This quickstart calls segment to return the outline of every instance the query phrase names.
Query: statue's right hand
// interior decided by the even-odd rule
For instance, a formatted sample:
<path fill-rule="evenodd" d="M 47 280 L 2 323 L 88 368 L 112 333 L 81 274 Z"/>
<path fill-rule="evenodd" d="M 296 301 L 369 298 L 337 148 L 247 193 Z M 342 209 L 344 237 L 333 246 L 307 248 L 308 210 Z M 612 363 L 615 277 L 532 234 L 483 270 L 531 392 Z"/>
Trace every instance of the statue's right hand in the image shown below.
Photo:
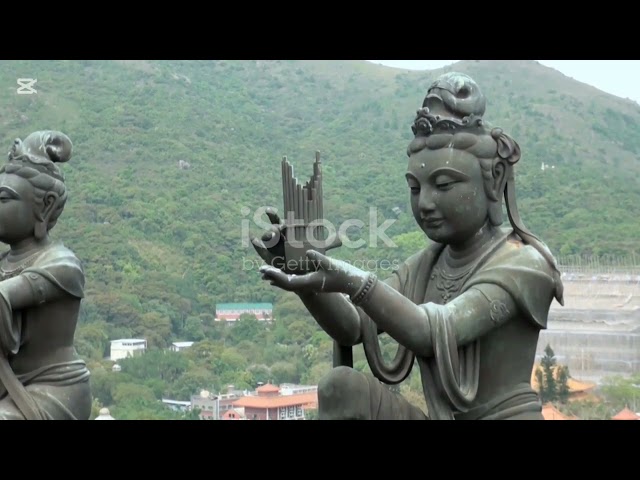
<path fill-rule="evenodd" d="M 260 239 L 253 237 L 252 243 L 256 251 L 267 264 L 284 271 L 286 266 L 284 245 L 285 243 L 286 227 L 272 208 L 267 208 L 265 212 L 272 224 L 268 231 L 264 233 Z"/>

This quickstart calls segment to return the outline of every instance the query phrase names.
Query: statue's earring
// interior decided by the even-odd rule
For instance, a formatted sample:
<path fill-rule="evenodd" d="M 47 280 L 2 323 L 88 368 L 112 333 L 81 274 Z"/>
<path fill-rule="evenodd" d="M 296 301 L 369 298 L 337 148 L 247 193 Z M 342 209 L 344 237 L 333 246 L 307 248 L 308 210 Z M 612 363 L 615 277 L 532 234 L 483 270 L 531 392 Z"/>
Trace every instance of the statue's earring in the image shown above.
<path fill-rule="evenodd" d="M 35 225 L 34 231 L 34 235 L 37 240 L 41 240 L 46 236 L 47 232 L 47 222 L 45 221 L 37 221 Z"/>
<path fill-rule="evenodd" d="M 503 220 L 502 201 L 491 201 L 489 206 L 488 213 L 489 219 L 492 226 L 498 226 L 502 224 L 504 219 Z"/>

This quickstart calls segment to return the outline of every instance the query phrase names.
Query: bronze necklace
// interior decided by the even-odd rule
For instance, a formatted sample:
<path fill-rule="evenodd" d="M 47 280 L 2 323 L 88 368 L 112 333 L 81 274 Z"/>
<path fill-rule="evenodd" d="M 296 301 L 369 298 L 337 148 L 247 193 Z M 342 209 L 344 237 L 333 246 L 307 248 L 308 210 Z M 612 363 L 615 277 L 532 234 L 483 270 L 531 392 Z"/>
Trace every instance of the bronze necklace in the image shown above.
<path fill-rule="evenodd" d="M 14 277 L 18 275 L 25 269 L 32 265 L 40 254 L 42 253 L 42 250 L 39 250 L 34 253 L 28 256 L 24 259 L 11 268 L 7 268 L 5 267 L 11 263 L 7 260 L 7 256 L 5 256 L 0 264 L 0 275 L 3 281 Z"/>
<path fill-rule="evenodd" d="M 436 288 L 439 292 L 442 299 L 445 304 L 458 293 L 463 284 L 472 272 L 477 261 L 458 269 L 448 266 L 445 258 L 443 262 L 443 266 L 435 268 L 431 278 L 435 283 Z"/>
<path fill-rule="evenodd" d="M 461 261 L 457 259 L 452 258 L 448 249 L 444 249 L 442 253 L 441 258 L 438 262 L 439 266 L 434 268 L 430 279 L 435 280 L 435 285 L 445 305 L 447 303 L 458 294 L 460 290 L 471 274 L 475 271 L 477 266 L 492 252 L 495 245 L 495 237 L 488 240 L 474 255 L 470 262 L 460 265 Z"/>

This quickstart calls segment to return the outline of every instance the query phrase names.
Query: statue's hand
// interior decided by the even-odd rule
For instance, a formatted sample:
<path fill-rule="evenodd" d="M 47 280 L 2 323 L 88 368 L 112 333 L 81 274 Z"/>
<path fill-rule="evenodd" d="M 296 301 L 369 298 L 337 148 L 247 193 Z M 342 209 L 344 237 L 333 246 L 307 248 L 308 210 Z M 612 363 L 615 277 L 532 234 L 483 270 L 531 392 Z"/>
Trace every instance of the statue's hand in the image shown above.
<path fill-rule="evenodd" d="M 285 273 L 292 273 L 287 268 L 287 260 L 285 257 L 285 243 L 287 239 L 287 228 L 273 209 L 267 208 L 265 212 L 272 224 L 268 231 L 264 233 L 260 239 L 256 238 L 252 238 L 252 245 L 260 257 L 264 260 L 266 264 L 280 270 Z M 343 241 L 337 235 L 330 244 L 326 246 L 325 251 L 340 247 Z"/>
<path fill-rule="evenodd" d="M 252 243 L 257 253 L 268 265 L 280 270 L 285 270 L 285 253 L 284 246 L 286 237 L 285 236 L 286 227 L 281 221 L 279 217 L 272 208 L 267 208 L 265 212 L 272 224 L 271 228 L 262 235 L 261 239 L 253 238 Z"/>
<path fill-rule="evenodd" d="M 263 280 L 269 280 L 271 284 L 288 291 L 299 293 L 324 293 L 337 292 L 353 296 L 362 286 L 367 281 L 368 273 L 352 266 L 345 262 L 328 257 L 310 249 L 307 254 L 311 268 L 316 271 L 302 275 L 295 275 L 287 274 L 276 268 L 267 265 L 260 268 Z"/>

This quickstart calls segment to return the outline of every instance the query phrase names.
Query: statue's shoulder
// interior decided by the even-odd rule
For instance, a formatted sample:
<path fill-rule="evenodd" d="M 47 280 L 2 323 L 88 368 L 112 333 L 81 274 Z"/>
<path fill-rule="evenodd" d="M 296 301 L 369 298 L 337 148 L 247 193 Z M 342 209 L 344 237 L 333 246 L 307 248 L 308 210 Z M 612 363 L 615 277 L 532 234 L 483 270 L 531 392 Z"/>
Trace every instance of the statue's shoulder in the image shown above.
<path fill-rule="evenodd" d="M 39 266 L 52 265 L 66 265 L 70 267 L 74 267 L 82 270 L 82 264 L 80 260 L 72 250 L 67 247 L 60 241 L 55 241 L 50 244 L 42 253 L 39 257 L 37 263 Z"/>
<path fill-rule="evenodd" d="M 521 313 L 539 328 L 546 328 L 549 308 L 558 287 L 554 273 L 554 268 L 536 248 L 527 244 L 514 232 L 509 232 L 496 247 L 490 256 L 472 276 L 465 285 L 465 290 L 480 284 L 493 284 L 505 289 L 512 297 L 518 306 Z"/>
<path fill-rule="evenodd" d="M 540 252 L 534 247 L 525 243 L 521 237 L 512 229 L 505 229 L 503 240 L 488 261 L 486 266 L 495 266 L 499 265 L 510 266 L 519 268 L 535 270 L 548 275 L 552 275 L 553 268 Z M 542 244 L 545 249 L 547 245 Z"/>
<path fill-rule="evenodd" d="M 72 250 L 68 249 L 61 241 L 56 241 L 47 247 L 33 264 L 32 266 L 24 270 L 24 273 L 34 272 L 39 274 L 74 296 L 80 298 L 84 296 L 85 277 L 82 263 Z"/>

